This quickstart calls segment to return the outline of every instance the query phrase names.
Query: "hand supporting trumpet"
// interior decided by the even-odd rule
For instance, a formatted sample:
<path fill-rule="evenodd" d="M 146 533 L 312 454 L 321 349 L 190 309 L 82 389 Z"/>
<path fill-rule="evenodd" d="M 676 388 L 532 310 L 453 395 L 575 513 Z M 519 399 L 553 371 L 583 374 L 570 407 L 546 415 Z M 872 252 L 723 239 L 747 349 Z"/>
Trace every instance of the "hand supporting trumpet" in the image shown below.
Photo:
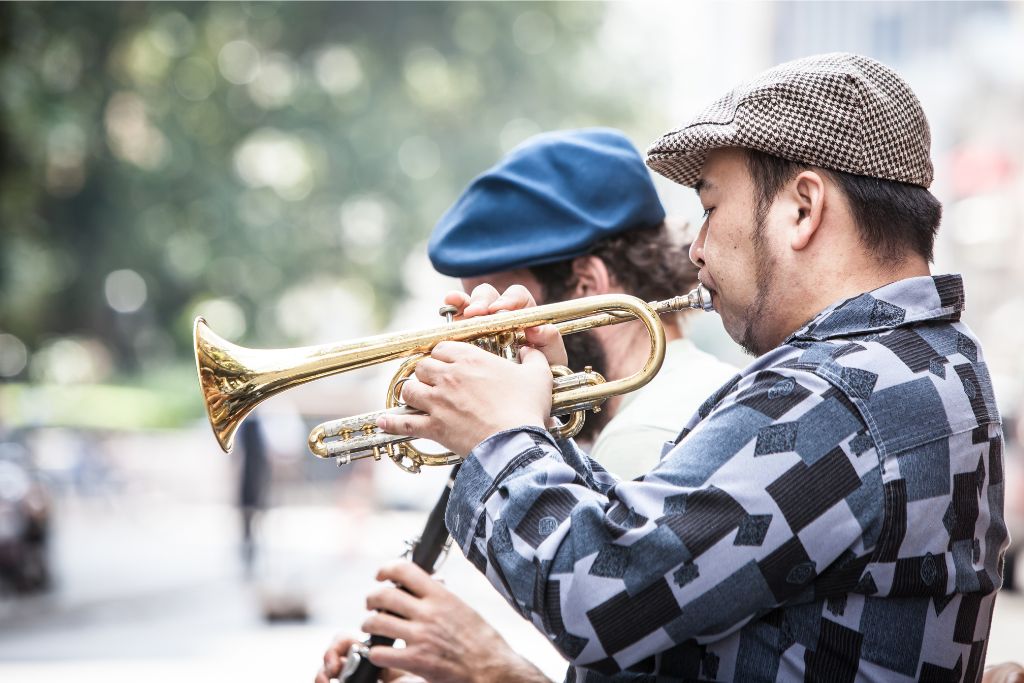
<path fill-rule="evenodd" d="M 429 439 L 439 443 L 458 455 L 465 456 L 477 445 L 492 435 L 510 429 L 528 426 L 544 427 L 551 411 L 552 393 L 551 365 L 564 365 L 567 361 L 561 337 L 554 325 L 543 325 L 526 329 L 526 345 L 520 351 L 520 364 L 512 363 L 467 343 L 445 341 L 436 345 L 429 356 L 417 363 L 414 378 L 402 385 L 402 398 L 408 405 L 421 411 L 423 415 L 387 415 L 378 420 L 378 427 L 390 433 Z M 535 306 L 536 302 L 525 287 L 514 285 L 500 295 L 494 287 L 484 284 L 475 288 L 470 295 L 455 291 L 446 296 L 445 303 L 455 306 L 463 319 Z"/>

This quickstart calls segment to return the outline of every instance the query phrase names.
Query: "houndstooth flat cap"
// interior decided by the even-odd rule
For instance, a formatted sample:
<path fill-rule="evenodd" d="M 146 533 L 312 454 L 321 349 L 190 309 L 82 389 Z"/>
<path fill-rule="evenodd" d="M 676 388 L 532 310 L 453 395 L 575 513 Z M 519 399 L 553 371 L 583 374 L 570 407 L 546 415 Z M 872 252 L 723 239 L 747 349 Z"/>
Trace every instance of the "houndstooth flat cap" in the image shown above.
<path fill-rule="evenodd" d="M 752 148 L 782 158 L 834 170 L 928 187 L 933 179 L 928 124 L 918 99 L 905 81 L 894 70 L 870 58 L 850 53 L 832 53 L 799 59 L 776 66 L 741 85 L 699 113 L 692 121 L 655 141 L 648 150 L 646 164 L 656 172 L 676 182 L 691 187 L 698 181 L 707 151 L 725 147 Z"/>

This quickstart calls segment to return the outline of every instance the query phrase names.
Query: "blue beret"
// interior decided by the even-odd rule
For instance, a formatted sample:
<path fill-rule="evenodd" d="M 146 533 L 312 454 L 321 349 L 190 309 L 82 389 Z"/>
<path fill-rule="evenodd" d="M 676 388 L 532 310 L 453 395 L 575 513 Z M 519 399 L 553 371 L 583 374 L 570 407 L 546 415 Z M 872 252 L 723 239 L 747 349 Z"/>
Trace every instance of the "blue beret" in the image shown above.
<path fill-rule="evenodd" d="M 599 240 L 630 229 L 656 227 L 666 217 L 642 157 L 621 132 L 603 127 L 541 134 L 525 141 L 492 168 L 475 179 L 436 225 L 428 243 L 429 258 L 437 272 L 454 277 L 471 277 L 571 259 L 584 254 Z"/>

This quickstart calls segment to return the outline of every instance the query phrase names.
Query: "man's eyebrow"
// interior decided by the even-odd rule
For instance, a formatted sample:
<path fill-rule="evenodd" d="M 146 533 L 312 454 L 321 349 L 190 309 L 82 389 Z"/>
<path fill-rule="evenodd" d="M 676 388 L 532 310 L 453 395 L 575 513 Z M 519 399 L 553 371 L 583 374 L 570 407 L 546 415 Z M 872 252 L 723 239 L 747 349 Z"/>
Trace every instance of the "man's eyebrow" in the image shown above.
<path fill-rule="evenodd" d="M 700 178 L 694 186 L 694 190 L 699 196 L 703 190 L 710 190 L 714 188 L 714 184 L 704 178 Z"/>

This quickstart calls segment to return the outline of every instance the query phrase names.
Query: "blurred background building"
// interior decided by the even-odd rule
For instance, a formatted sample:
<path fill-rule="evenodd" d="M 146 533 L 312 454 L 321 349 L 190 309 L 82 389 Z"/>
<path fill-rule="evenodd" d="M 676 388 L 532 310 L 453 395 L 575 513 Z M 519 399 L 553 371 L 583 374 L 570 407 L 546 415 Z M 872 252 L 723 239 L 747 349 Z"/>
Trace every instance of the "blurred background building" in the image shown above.
<path fill-rule="evenodd" d="M 457 284 L 432 273 L 423 246 L 435 221 L 469 180 L 526 137 L 550 129 L 606 124 L 625 130 L 640 149 L 739 80 L 786 59 L 839 49 L 864 53 L 895 66 L 919 93 L 932 124 L 937 196 L 946 204 L 934 269 L 966 275 L 969 323 L 982 338 L 1010 433 L 1024 386 L 1024 174 L 1024 4 L 999 2 L 795 3 L 260 3 L 0 3 L 0 600 L 0 680 L 27 681 L 72 674 L 80 680 L 208 680 L 225 675 L 263 682 L 311 677 L 332 632 L 357 630 L 376 565 L 398 553 L 442 485 L 444 472 L 409 477 L 387 463 L 337 469 L 305 453 L 305 431 L 318 420 L 380 408 L 391 369 L 367 370 L 305 387 L 269 401 L 260 413 L 269 484 L 257 500 L 252 580 L 247 582 L 237 488 L 244 454 L 222 455 L 205 425 L 191 354 L 191 320 L 201 313 L 222 336 L 247 346 L 278 347 L 355 339 L 379 331 L 433 324 L 440 296 Z M 448 575 L 554 677 L 560 660 L 455 556 Z M 709 315 L 690 332 L 700 345 L 736 363 L 745 359 Z M 699 221 L 700 208 L 691 191 L 657 179 L 669 210 Z M 997 628 L 1024 627 L 1024 605 L 1010 596 L 997 603 Z M 996 628 L 990 653 L 993 661 L 1018 656 Z M 300 619 L 269 626 L 265 616 Z"/>

